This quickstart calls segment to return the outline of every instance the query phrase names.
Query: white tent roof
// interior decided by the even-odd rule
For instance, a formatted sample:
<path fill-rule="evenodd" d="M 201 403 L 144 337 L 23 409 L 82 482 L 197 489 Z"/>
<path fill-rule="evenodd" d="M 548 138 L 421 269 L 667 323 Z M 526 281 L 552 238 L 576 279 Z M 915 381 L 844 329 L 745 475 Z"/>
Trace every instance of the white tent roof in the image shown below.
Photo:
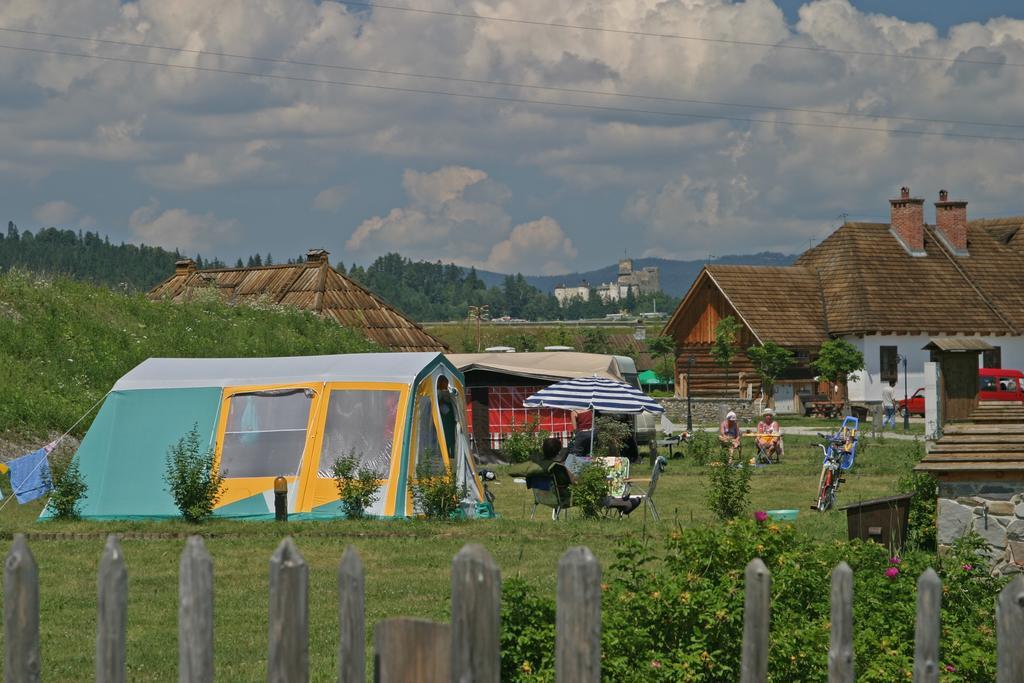
<path fill-rule="evenodd" d="M 532 378 L 537 378 L 555 381 L 580 377 L 597 376 L 620 381 L 624 381 L 624 373 L 616 358 L 610 355 L 559 351 L 555 352 L 492 353 L 447 354 L 448 359 L 462 372 L 473 370 L 486 370 Z"/>
<path fill-rule="evenodd" d="M 410 383 L 426 367 L 434 363 L 442 355 L 435 352 L 415 353 L 377 353 L 261 358 L 150 358 L 140 364 L 116 382 L 113 391 L 142 389 L 220 387 L 315 382 L 365 381 Z"/>

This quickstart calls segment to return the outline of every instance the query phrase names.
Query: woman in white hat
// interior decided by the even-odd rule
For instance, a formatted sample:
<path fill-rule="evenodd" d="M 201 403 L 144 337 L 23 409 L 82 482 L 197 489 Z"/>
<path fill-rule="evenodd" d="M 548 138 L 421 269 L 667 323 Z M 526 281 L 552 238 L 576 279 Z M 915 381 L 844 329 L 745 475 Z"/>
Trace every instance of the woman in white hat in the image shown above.
<path fill-rule="evenodd" d="M 763 418 L 759 423 L 757 428 L 759 451 L 777 463 L 781 457 L 782 453 L 781 427 L 775 416 L 775 412 L 773 408 L 768 407 L 763 410 Z"/>
<path fill-rule="evenodd" d="M 730 465 L 733 461 L 734 452 L 739 455 L 741 451 L 741 441 L 740 432 L 737 420 L 736 412 L 730 411 L 725 415 L 725 420 L 721 422 L 718 437 L 722 446 L 728 449 L 728 462 Z"/>

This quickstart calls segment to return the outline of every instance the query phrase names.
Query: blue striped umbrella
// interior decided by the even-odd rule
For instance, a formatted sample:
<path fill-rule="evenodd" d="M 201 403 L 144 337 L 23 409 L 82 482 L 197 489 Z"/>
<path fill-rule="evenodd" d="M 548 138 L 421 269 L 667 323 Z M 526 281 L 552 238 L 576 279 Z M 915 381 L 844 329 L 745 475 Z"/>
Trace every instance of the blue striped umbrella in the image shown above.
<path fill-rule="evenodd" d="M 523 402 L 526 408 L 552 408 L 570 410 L 594 410 L 605 413 L 636 413 L 645 412 L 659 414 L 664 412 L 664 408 L 639 390 L 627 384 L 598 376 L 591 376 L 562 381 L 551 385 L 532 395 Z"/>

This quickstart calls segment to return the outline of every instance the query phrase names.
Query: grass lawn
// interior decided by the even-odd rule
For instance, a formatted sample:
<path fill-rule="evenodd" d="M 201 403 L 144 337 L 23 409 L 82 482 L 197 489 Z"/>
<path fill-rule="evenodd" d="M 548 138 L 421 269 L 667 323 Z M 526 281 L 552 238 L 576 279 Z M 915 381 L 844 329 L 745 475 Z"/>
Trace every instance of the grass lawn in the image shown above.
<path fill-rule="evenodd" d="M 155 534 L 199 531 L 205 535 L 215 566 L 217 679 L 224 681 L 251 681 L 266 677 L 268 559 L 283 535 L 292 534 L 310 567 L 310 659 L 312 680 L 328 680 L 336 676 L 337 604 L 335 571 L 344 546 L 354 543 L 365 562 L 368 635 L 372 638 L 372 624 L 384 618 L 409 615 L 446 621 L 449 608 L 449 568 L 452 556 L 467 542 L 482 543 L 495 557 L 505 577 L 519 575 L 554 595 L 556 560 L 569 546 L 588 545 L 606 566 L 625 536 L 646 533 L 657 539 L 673 527 L 716 523 L 703 504 L 704 468 L 680 459 L 671 460 L 654 496 L 664 521 L 655 525 L 642 508 L 626 519 L 552 521 L 548 509 L 540 508 L 531 522 L 532 495 L 499 471 L 499 481 L 492 486 L 500 519 L 446 524 L 426 521 L 265 523 L 220 521 L 195 528 L 179 522 L 36 523 L 40 505 L 7 505 L 0 514 L 0 526 L 6 539 L 13 532 L 67 532 L 80 537 L 29 540 L 40 568 L 41 642 L 44 681 L 80 681 L 92 677 L 94 655 L 96 571 L 106 532 Z M 128 666 L 132 681 L 165 681 L 174 678 L 177 666 L 177 572 L 184 539 L 128 538 L 121 541 L 129 571 Z M 808 437 L 790 436 L 783 464 L 758 468 L 753 479 L 752 502 L 753 509 L 800 508 L 797 529 L 826 541 L 846 537 L 845 514 L 836 510 L 822 515 L 808 509 L 816 488 L 821 458 Z M 896 478 L 921 456 L 917 442 L 862 440 L 857 466 L 840 492 L 840 504 L 892 494 Z M 631 474 L 646 477 L 650 469 L 638 464 Z"/>

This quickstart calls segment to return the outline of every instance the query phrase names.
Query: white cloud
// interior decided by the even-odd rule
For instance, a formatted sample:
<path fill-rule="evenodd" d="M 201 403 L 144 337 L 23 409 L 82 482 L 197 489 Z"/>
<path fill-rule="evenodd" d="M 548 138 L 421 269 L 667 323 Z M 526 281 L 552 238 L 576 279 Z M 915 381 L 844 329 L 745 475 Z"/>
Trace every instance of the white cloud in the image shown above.
<path fill-rule="evenodd" d="M 313 203 L 313 207 L 319 211 L 331 213 L 336 213 L 349 197 L 349 190 L 346 186 L 338 185 L 322 189 L 315 197 Z"/>
<path fill-rule="evenodd" d="M 64 200 L 54 200 L 35 207 L 32 213 L 33 218 L 44 227 L 59 226 L 70 223 L 78 216 L 79 212 L 77 208 L 72 204 Z"/>
<path fill-rule="evenodd" d="M 887 213 L 886 199 L 904 182 L 929 198 L 940 185 L 971 201 L 971 215 L 1022 213 L 1019 142 L 902 136 L 842 129 L 786 126 L 790 122 L 1024 137 L 1014 129 L 836 116 L 769 109 L 776 106 L 867 114 L 1014 122 L 1024 108 L 1024 70 L 1006 65 L 1024 62 L 1024 21 L 1000 17 L 938 31 L 934 25 L 860 11 L 847 0 L 806 1 L 793 24 L 772 0 L 622 0 L 582 3 L 571 0 L 473 0 L 473 12 L 563 24 L 611 26 L 627 30 L 992 62 L 984 65 L 750 47 L 438 17 L 363 9 L 317 0 L 134 0 L 8 0 L 0 4 L 0 25 L 217 52 L 243 53 L 302 62 L 454 76 L 461 78 L 751 104 L 747 107 L 600 96 L 366 74 L 324 67 L 247 62 L 224 57 L 67 40 L 67 49 L 112 57 L 329 80 L 767 121 L 762 123 L 495 102 L 28 53 L 6 53 L 0 63 L 0 168 L 15 214 L 31 214 L 46 198 L 78 196 L 66 184 L 87 185 L 125 215 L 137 207 L 141 184 L 176 193 L 174 207 L 209 206 L 211 191 L 249 192 L 243 208 L 211 209 L 242 218 L 259 250 L 291 251 L 295 236 L 279 229 L 286 214 L 325 241 L 335 229 L 314 212 L 367 211 L 348 243 L 363 255 L 394 248 L 413 256 L 486 264 L 500 243 L 496 257 L 527 263 L 511 236 L 515 229 L 550 217 L 578 251 L 575 265 L 564 248 L 556 258 L 570 268 L 607 263 L 626 243 L 634 253 L 676 254 L 801 248 L 838 214 Z M 416 168 L 385 189 L 378 179 L 395 168 Z M 529 258 L 531 270 L 545 269 L 548 262 Z M 499 184 L 480 168 L 502 175 Z M 47 45 L 24 36 L 26 46 Z M 30 191 L 43 182 L 43 197 Z"/>
<path fill-rule="evenodd" d="M 456 165 L 429 172 L 405 170 L 403 184 L 410 201 L 409 206 L 391 209 L 386 215 L 370 217 L 358 226 L 346 243 L 346 250 L 374 254 L 395 249 L 408 256 L 449 261 L 503 272 L 548 273 L 561 268 L 577 256 L 577 251 L 556 220 L 547 216 L 515 226 L 504 207 L 511 197 L 507 189 L 489 178 L 485 171 Z"/>
<path fill-rule="evenodd" d="M 532 265 L 534 270 L 540 264 L 540 272 L 547 274 L 556 274 L 568 271 L 568 265 L 577 255 L 577 251 L 572 242 L 565 234 L 558 222 L 546 216 L 540 219 L 519 225 L 513 228 L 508 238 L 494 245 L 483 268 L 500 272 L 513 272 L 527 268 L 526 264 Z"/>
<path fill-rule="evenodd" d="M 129 219 L 129 224 L 134 234 L 141 242 L 170 249 L 180 249 L 189 253 L 209 251 L 215 248 L 237 242 L 240 232 L 240 224 L 234 219 L 220 219 L 211 213 L 195 214 L 181 208 L 162 210 L 155 199 L 145 205 L 134 210 Z"/>
<path fill-rule="evenodd" d="M 209 153 L 190 152 L 179 162 L 145 167 L 142 171 L 142 177 L 158 188 L 172 190 L 188 190 L 205 189 L 247 180 L 263 179 L 277 171 L 277 165 L 265 157 L 265 153 L 275 148 L 276 144 L 265 140 L 255 140 L 247 143 L 225 145 Z"/>

